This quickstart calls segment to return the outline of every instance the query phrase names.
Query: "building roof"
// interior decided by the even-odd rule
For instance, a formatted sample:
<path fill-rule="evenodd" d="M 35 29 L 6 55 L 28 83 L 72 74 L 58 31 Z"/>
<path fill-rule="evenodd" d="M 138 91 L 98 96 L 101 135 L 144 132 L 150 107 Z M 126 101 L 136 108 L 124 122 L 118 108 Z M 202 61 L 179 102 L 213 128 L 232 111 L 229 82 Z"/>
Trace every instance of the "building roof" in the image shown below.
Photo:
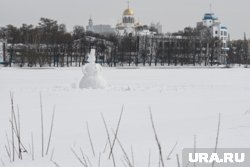
<path fill-rule="evenodd" d="M 221 26 L 221 29 L 223 29 L 227 30 L 227 27 L 223 26 Z"/>
<path fill-rule="evenodd" d="M 134 15 L 134 11 L 131 9 L 130 8 L 126 9 L 123 13 L 123 15 L 127 15 L 131 16 Z"/>
<path fill-rule="evenodd" d="M 213 14 L 215 13 L 205 13 L 204 18 L 203 16 L 203 20 L 218 20 L 218 18 Z"/>

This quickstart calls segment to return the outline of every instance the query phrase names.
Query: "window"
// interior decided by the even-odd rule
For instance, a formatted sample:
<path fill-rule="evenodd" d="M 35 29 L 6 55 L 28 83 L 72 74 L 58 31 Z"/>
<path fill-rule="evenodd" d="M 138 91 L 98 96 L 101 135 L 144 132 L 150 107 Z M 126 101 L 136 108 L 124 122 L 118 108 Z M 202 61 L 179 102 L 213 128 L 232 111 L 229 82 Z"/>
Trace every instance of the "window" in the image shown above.
<path fill-rule="evenodd" d="M 125 17 L 123 19 L 123 23 L 127 23 L 125 22 L 127 21 Z"/>
<path fill-rule="evenodd" d="M 215 31 L 216 36 L 218 33 L 218 31 Z"/>

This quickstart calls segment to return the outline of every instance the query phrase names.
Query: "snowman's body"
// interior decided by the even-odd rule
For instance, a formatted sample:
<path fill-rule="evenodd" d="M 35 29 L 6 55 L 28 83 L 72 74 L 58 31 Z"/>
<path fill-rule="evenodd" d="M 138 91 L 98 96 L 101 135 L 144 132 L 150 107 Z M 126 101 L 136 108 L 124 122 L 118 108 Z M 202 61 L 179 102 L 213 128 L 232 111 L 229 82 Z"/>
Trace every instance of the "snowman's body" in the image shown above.
<path fill-rule="evenodd" d="M 102 67 L 98 64 L 95 63 L 95 50 L 93 49 L 91 49 L 91 51 L 89 55 L 88 60 L 89 63 L 82 67 L 82 71 L 84 76 L 82 78 L 79 85 L 80 88 L 91 88 L 95 89 L 100 88 L 105 88 L 107 84 L 103 77 L 100 74 L 102 70 Z"/>

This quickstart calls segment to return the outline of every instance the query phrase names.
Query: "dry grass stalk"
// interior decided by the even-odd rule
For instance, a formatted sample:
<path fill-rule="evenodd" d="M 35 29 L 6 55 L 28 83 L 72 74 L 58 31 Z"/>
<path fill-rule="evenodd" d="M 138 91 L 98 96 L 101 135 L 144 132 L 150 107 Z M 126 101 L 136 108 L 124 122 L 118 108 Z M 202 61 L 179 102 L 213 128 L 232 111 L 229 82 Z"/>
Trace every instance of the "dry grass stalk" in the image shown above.
<path fill-rule="evenodd" d="M 32 159 L 34 162 L 34 146 L 33 133 L 31 133 L 31 149 Z"/>
<path fill-rule="evenodd" d="M 10 160 L 10 163 L 12 161 L 11 154 L 6 145 L 5 144 L 5 149 L 8 156 Z"/>
<path fill-rule="evenodd" d="M 196 135 L 194 135 L 194 156 L 196 152 L 196 147 L 197 143 L 196 139 Z M 194 162 L 193 167 L 196 167 L 196 163 L 195 164 Z"/>
<path fill-rule="evenodd" d="M 84 163 L 86 167 L 88 167 L 88 164 L 83 152 L 82 148 L 80 148 L 80 150 Z"/>
<path fill-rule="evenodd" d="M 50 160 L 52 161 L 53 159 L 54 153 L 54 149 L 53 147 L 51 154 Z"/>
<path fill-rule="evenodd" d="M 103 151 L 103 153 L 105 153 L 108 145 L 108 140 L 107 138 Z"/>
<path fill-rule="evenodd" d="M 102 113 L 101 114 L 101 115 L 105 128 L 108 139 L 108 142 L 111 150 L 112 147 L 110 137 L 106 122 L 104 117 Z M 111 153 L 114 167 L 116 167 L 116 165 L 114 155 L 112 151 Z"/>
<path fill-rule="evenodd" d="M 152 114 L 151 109 L 152 108 L 149 108 L 150 118 L 154 134 L 156 142 L 157 142 L 157 144 L 160 156 L 159 154 L 160 158 L 160 160 L 162 167 L 164 167 L 164 162 L 163 158 L 161 145 L 158 138 L 155 127 Z"/>
<path fill-rule="evenodd" d="M 51 141 L 52 133 L 54 124 L 55 110 L 55 105 L 53 108 L 52 120 L 51 121 L 50 131 L 49 138 L 46 150 L 46 155 L 48 155 L 49 150 Z"/>
<path fill-rule="evenodd" d="M 218 123 L 217 130 L 216 140 L 214 152 L 215 154 L 217 152 L 219 137 L 220 132 L 221 120 L 221 113 L 219 113 Z M 213 160 L 212 167 L 214 167 L 214 163 L 215 164 Z"/>
<path fill-rule="evenodd" d="M 126 163 L 126 160 L 122 159 L 121 160 L 121 161 L 124 167 L 128 167 Z"/>
<path fill-rule="evenodd" d="M 12 161 L 11 150 L 9 136 L 8 138 L 7 132 L 5 132 L 6 136 L 6 141 L 7 139 L 8 148 L 5 144 L 5 148 L 8 156 L 10 160 L 10 163 Z"/>
<path fill-rule="evenodd" d="M 133 148 L 131 144 L 131 152 L 132 162 L 132 166 L 134 167 L 135 166 L 134 155 Z"/>
<path fill-rule="evenodd" d="M 40 93 L 40 105 L 41 119 L 41 143 L 42 141 L 41 145 L 42 149 L 42 153 L 41 154 L 43 158 L 44 156 L 44 127 L 43 112 L 42 97 L 41 91 Z"/>
<path fill-rule="evenodd" d="M 126 151 L 125 150 L 120 141 L 118 137 L 117 139 L 116 139 L 124 155 L 124 159 L 126 163 L 127 163 L 129 167 L 133 167 L 133 166 Z M 114 133 L 114 132 L 113 131 L 113 133 Z"/>
<path fill-rule="evenodd" d="M 52 160 L 53 164 L 57 167 L 61 167 L 60 166 L 57 162 L 53 161 Z"/>
<path fill-rule="evenodd" d="M 19 138 L 19 150 L 21 154 L 22 152 L 21 147 L 23 147 L 21 140 L 21 128 L 20 115 L 19 107 L 17 104 L 17 108 L 18 120 L 18 124 Z M 22 158 L 22 153 L 20 156 L 21 160 Z M 24 148 L 24 153 L 26 151 Z"/>
<path fill-rule="evenodd" d="M 86 154 L 85 156 L 90 167 L 93 167 L 91 162 L 88 156 Z"/>
<path fill-rule="evenodd" d="M 180 163 L 179 156 L 180 155 L 176 154 L 177 160 L 177 166 L 180 167 Z"/>
<path fill-rule="evenodd" d="M 101 153 L 99 153 L 98 163 L 98 167 L 102 166 L 101 165 Z"/>
<path fill-rule="evenodd" d="M 88 167 L 86 165 L 77 154 L 72 147 L 71 150 L 80 163 L 85 167 Z"/>
<path fill-rule="evenodd" d="M 89 126 L 88 127 L 88 122 L 86 122 L 87 131 L 89 140 L 91 146 L 92 152 L 95 158 L 95 152 L 92 140 L 90 133 Z"/>
<path fill-rule="evenodd" d="M 148 167 L 152 166 L 151 165 L 151 151 L 149 151 L 148 162 Z"/>
<path fill-rule="evenodd" d="M 14 127 L 13 123 L 14 119 L 14 108 L 13 95 L 14 94 L 10 93 L 11 103 L 11 127 L 12 141 L 12 160 L 14 163 L 15 159 L 15 148 L 14 133 Z"/>
<path fill-rule="evenodd" d="M 115 133 L 114 139 L 112 143 L 111 149 L 109 155 L 109 159 L 111 155 L 114 147 L 115 143 L 118 133 L 120 125 L 120 124 L 122 117 L 124 109 L 124 106 L 122 106 L 122 108 L 119 118 L 117 126 Z"/>
<path fill-rule="evenodd" d="M 167 157 L 167 161 L 168 160 L 172 159 L 170 157 L 175 149 L 178 143 L 177 140 L 175 144 L 169 153 Z"/>

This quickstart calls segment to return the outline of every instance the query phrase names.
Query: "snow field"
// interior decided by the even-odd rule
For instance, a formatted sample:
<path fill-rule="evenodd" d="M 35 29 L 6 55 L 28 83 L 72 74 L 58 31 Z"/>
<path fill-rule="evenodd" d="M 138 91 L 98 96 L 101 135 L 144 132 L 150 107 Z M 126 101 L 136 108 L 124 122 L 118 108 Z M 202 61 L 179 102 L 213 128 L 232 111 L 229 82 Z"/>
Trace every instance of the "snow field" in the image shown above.
<path fill-rule="evenodd" d="M 80 155 L 80 146 L 89 158 L 93 166 L 98 166 L 99 153 L 101 153 L 101 166 L 112 166 L 112 161 L 108 159 L 109 148 L 103 153 L 107 138 L 101 114 L 105 117 L 112 140 L 113 138 L 112 129 L 116 128 L 121 109 L 124 104 L 124 111 L 119 130 L 118 137 L 131 158 L 131 148 L 132 146 L 136 166 L 147 166 L 149 150 L 151 153 L 151 166 L 158 166 L 158 151 L 150 121 L 149 112 L 149 107 L 151 107 L 156 128 L 162 147 L 166 165 L 176 166 L 176 154 L 181 154 L 182 148 L 193 147 L 193 136 L 197 134 L 197 147 L 214 147 L 219 112 L 222 117 L 219 147 L 230 147 L 245 148 L 249 147 L 250 131 L 250 84 L 249 69 L 233 68 L 229 69 L 126 69 L 104 68 L 103 75 L 109 85 L 106 89 L 77 89 L 82 74 L 80 68 L 34 69 L 0 68 L 0 74 L 1 78 L 0 83 L 0 158 L 8 165 L 8 158 L 5 149 L 6 142 L 5 131 L 10 136 L 10 125 L 9 120 L 11 108 L 10 101 L 10 90 L 14 95 L 14 104 L 19 106 L 20 112 L 22 139 L 28 148 L 31 143 L 31 131 L 34 135 L 35 154 L 36 166 L 46 163 L 54 164 L 45 160 L 40 160 L 41 149 L 40 110 L 39 94 L 42 94 L 45 125 L 45 146 L 48 139 L 51 117 L 55 105 L 56 111 L 50 154 L 54 148 L 53 160 L 61 166 L 82 166 L 70 150 L 72 148 Z M 123 154 L 117 142 L 113 148 L 118 167 L 123 165 L 121 161 Z M 86 128 L 86 122 L 88 122 L 96 156 L 93 156 Z M 9 164 L 19 167 L 30 162 L 30 156 L 26 156 L 26 161 Z M 169 161 L 165 159 L 177 140 L 178 144 Z"/>

